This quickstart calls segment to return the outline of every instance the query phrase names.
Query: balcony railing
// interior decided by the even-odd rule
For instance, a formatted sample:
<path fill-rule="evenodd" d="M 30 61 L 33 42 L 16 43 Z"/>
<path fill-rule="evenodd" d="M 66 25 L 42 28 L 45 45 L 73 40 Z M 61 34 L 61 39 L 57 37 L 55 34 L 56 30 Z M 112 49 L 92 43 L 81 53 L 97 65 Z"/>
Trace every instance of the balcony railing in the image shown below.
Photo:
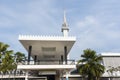
<path fill-rule="evenodd" d="M 27 59 L 26 62 L 25 60 L 23 64 L 25 65 L 67 65 L 65 64 L 70 65 L 74 65 L 75 64 L 75 60 L 67 60 L 67 62 L 60 60 L 41 60 L 33 61 L 35 60 L 30 60 L 29 64 L 28 63 Z"/>

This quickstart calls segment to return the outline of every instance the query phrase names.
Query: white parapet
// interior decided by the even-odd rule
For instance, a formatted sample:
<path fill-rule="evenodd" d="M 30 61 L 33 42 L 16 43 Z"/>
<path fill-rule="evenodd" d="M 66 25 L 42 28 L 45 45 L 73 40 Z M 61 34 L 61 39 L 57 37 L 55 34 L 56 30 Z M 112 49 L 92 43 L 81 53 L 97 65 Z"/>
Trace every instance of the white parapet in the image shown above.
<path fill-rule="evenodd" d="M 105 52 L 100 54 L 102 56 L 112 56 L 110 57 L 116 56 L 120 56 L 120 53 L 113 53 L 109 52 Z"/>
<path fill-rule="evenodd" d="M 46 36 L 32 35 L 19 35 L 19 40 L 50 40 L 48 41 L 52 40 L 56 41 L 59 40 L 63 41 L 62 40 L 64 41 L 65 40 L 68 41 L 66 40 L 71 41 L 76 41 L 76 37 L 70 36 L 65 37 L 63 36 Z"/>

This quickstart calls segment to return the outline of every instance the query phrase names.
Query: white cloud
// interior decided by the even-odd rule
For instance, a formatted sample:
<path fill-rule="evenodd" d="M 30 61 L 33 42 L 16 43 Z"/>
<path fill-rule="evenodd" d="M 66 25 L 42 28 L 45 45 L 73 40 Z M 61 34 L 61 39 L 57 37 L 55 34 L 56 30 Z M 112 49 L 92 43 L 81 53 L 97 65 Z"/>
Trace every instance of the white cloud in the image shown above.
<path fill-rule="evenodd" d="M 120 29 L 119 25 L 120 26 L 118 18 L 119 18 L 119 15 L 115 15 L 116 12 L 115 12 L 111 14 L 105 14 L 110 12 L 111 12 L 110 10 L 102 9 L 102 10 L 94 12 L 93 15 L 89 16 L 91 15 L 86 15 L 86 16 L 80 19 L 78 19 L 75 25 L 76 27 L 77 25 L 76 33 L 75 33 L 78 38 L 77 37 L 77 41 L 75 45 L 76 47 L 74 48 L 75 52 L 77 50 L 81 50 L 79 51 L 73 55 L 71 53 L 71 57 L 72 55 L 73 57 L 78 59 L 80 57 L 78 56 L 73 56 L 75 55 L 82 54 L 82 50 L 87 49 L 85 48 L 90 48 L 96 50 L 98 53 L 103 52 L 120 52 L 120 45 L 119 47 L 120 43 L 119 42 L 120 38 L 119 33 L 120 35 Z M 104 14 L 100 14 L 97 12 L 103 12 Z"/>
<path fill-rule="evenodd" d="M 82 28 L 87 27 L 92 25 L 93 26 L 99 25 L 98 21 L 97 20 L 94 16 L 86 16 L 83 20 L 78 22 L 77 25 L 77 26 L 81 28 L 82 26 Z"/>
<path fill-rule="evenodd" d="M 47 29 L 47 28 L 52 30 L 51 31 L 56 30 L 54 30 L 56 26 L 56 20 L 49 14 L 51 13 L 50 10 L 55 10 L 51 7 L 53 6 L 51 2 L 53 1 L 47 1 L 43 0 L 39 1 L 39 0 L 37 1 L 31 1 L 33 2 L 28 1 L 27 3 L 22 3 L 24 4 L 20 3 L 10 4 L 8 5 L 4 4 L 0 5 L 0 13 L 1 11 L 0 15 L 1 19 L 0 17 L 0 35 L 1 33 L 0 41 L 4 42 L 8 44 L 10 44 L 11 48 L 15 50 L 16 51 L 24 51 L 22 47 L 18 41 L 18 35 L 21 34 L 41 34 L 41 35 L 45 33 L 49 34 L 48 30 Z"/>
<path fill-rule="evenodd" d="M 53 3 L 54 5 L 54 0 L 53 1 L 49 1 L 41 0 L 42 1 L 36 0 L 38 1 L 29 1 L 26 3 L 22 4 L 18 3 L 12 5 L 16 7 L 17 8 L 14 8 L 9 5 L 4 5 L 4 4 L 0 6 L 0 12 L 4 15 L 0 15 L 3 18 L 0 18 L 0 28 L 6 29 L 6 28 L 10 29 L 14 29 L 13 30 L 17 28 L 18 29 L 20 30 L 18 32 L 25 34 L 23 33 L 31 34 L 29 33 L 33 34 L 46 33 L 46 29 L 52 28 L 51 29 L 52 33 L 53 31 L 54 30 L 58 28 L 59 27 L 56 27 L 57 20 L 55 20 L 55 18 L 51 15 L 54 15 L 55 12 L 58 13 L 56 12 L 58 11 L 54 11 Z M 38 29 L 35 29 L 36 28 Z"/>
<path fill-rule="evenodd" d="M 75 58 L 79 56 L 82 51 L 83 50 L 87 48 L 91 48 L 96 50 L 97 52 L 112 51 L 116 51 L 114 52 L 120 51 L 119 44 L 120 38 L 119 33 L 120 35 L 120 22 L 119 24 L 120 15 L 119 17 L 120 12 L 119 7 L 120 9 L 120 4 L 119 6 L 120 1 L 116 0 L 109 0 L 89 1 L 92 3 L 88 4 L 89 0 L 87 1 L 82 1 L 82 3 L 79 3 L 81 1 L 74 1 L 78 3 L 73 3 L 74 2 L 73 0 L 69 3 L 65 2 L 67 8 L 69 13 L 67 13 L 67 18 L 70 19 L 70 23 L 68 19 L 68 24 L 70 24 L 70 30 L 73 34 L 77 36 L 77 41 L 71 52 L 73 58 Z M 62 11 L 63 5 L 61 5 L 60 1 L 52 0 L 31 0 L 29 1 L 17 2 L 6 4 L 8 3 L 4 3 L 0 4 L 0 33 L 2 37 L 0 37 L 0 40 L 5 42 L 9 44 L 9 42 L 11 46 L 17 50 L 23 50 L 22 46 L 20 44 L 17 39 L 18 38 L 18 34 L 38 34 L 43 35 L 43 34 L 47 35 L 52 34 L 52 35 L 61 33 L 60 32 L 62 21 Z"/>

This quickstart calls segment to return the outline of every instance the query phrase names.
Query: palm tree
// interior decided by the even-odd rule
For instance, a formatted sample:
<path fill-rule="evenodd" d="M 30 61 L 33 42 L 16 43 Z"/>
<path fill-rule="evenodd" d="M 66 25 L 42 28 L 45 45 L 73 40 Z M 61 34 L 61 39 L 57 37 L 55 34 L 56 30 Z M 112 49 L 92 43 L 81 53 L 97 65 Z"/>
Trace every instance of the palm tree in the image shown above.
<path fill-rule="evenodd" d="M 7 48 L 10 46 L 7 44 L 2 43 L 4 42 L 0 42 L 0 72 L 3 73 L 2 70 L 2 60 L 7 50 Z"/>
<path fill-rule="evenodd" d="M 2 59 L 1 69 L 3 73 L 7 73 L 5 72 L 10 71 L 14 69 L 14 60 L 13 55 L 12 57 L 13 51 L 11 49 L 10 51 L 6 51 L 5 55 Z"/>
<path fill-rule="evenodd" d="M 25 58 L 25 55 L 24 54 L 20 52 L 16 52 L 14 55 L 13 50 L 8 50 L 9 45 L 5 44 L 1 42 L 0 43 L 0 72 L 4 74 L 8 73 L 9 71 L 9 73 L 14 71 L 14 73 L 16 73 L 17 65 L 18 64 L 23 62 Z M 10 78 L 10 73 L 9 76 Z"/>
<path fill-rule="evenodd" d="M 16 52 L 14 55 L 14 59 L 15 61 L 16 67 L 14 71 L 14 75 L 16 75 L 17 67 L 18 64 L 23 64 L 25 60 L 25 54 L 20 52 Z M 20 72 L 21 72 L 21 71 L 20 70 Z"/>
<path fill-rule="evenodd" d="M 13 58 L 14 53 L 13 55 L 13 50 L 8 50 L 9 45 L 2 42 L 0 42 L 0 71 L 4 74 L 9 72 L 9 73 L 15 69 L 16 69 L 17 66 L 16 65 L 14 61 L 14 56 Z M 10 77 L 10 74 L 9 75 Z"/>
<path fill-rule="evenodd" d="M 25 58 L 25 54 L 20 52 L 17 52 L 13 55 L 15 55 L 14 58 L 15 56 L 15 61 L 17 64 L 22 63 L 24 62 Z"/>
<path fill-rule="evenodd" d="M 86 49 L 85 51 L 84 49 L 84 54 L 81 55 L 82 59 L 78 61 L 77 68 L 81 76 L 82 74 L 83 77 L 87 77 L 88 79 L 89 80 L 99 80 L 100 76 L 104 73 L 105 69 L 105 67 L 101 64 L 102 58 L 99 54 L 98 56 L 95 51 L 90 49 Z"/>
<path fill-rule="evenodd" d="M 7 48 L 10 46 L 7 44 L 2 43 L 4 42 L 0 42 L 0 64 L 1 62 L 2 56 L 4 55 L 7 50 Z"/>
<path fill-rule="evenodd" d="M 2 59 L 1 70 L 3 73 L 4 74 L 8 73 L 9 77 L 10 80 L 10 75 L 12 71 L 13 71 L 15 67 L 13 55 L 13 51 L 11 49 L 10 51 L 6 51 L 6 52 L 3 58 Z"/>

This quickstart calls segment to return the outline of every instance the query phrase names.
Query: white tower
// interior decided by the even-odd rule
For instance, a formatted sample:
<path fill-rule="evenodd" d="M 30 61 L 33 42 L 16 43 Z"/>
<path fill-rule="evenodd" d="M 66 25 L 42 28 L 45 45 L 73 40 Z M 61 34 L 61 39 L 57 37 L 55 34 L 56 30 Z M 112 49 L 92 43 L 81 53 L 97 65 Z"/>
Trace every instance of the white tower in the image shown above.
<path fill-rule="evenodd" d="M 66 15 L 64 10 L 64 14 L 62 27 L 62 32 L 64 37 L 67 37 L 68 35 L 69 30 L 68 25 L 66 19 Z"/>

